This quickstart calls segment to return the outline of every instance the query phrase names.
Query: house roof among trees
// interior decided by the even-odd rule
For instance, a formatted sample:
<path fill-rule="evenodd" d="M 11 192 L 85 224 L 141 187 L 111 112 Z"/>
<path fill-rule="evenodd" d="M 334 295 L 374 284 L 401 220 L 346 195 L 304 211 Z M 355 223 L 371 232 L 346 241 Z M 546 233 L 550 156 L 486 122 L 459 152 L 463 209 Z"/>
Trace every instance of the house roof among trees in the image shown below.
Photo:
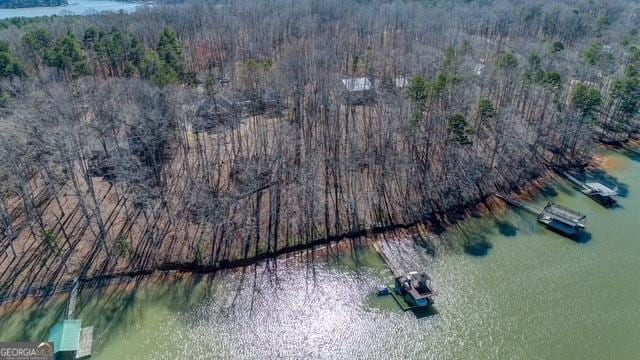
<path fill-rule="evenodd" d="M 372 89 L 372 85 L 369 79 L 365 77 L 360 77 L 358 78 L 348 78 L 342 79 L 342 82 L 346 89 L 346 90 L 351 92 L 358 91 L 366 91 Z"/>

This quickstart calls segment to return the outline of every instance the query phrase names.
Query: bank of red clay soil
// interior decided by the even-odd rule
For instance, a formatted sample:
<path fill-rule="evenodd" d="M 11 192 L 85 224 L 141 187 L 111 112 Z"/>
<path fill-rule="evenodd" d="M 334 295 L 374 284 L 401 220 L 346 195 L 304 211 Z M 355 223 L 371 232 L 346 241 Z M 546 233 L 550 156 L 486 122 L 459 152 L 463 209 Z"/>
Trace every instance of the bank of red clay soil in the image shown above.
<path fill-rule="evenodd" d="M 453 211 L 439 216 L 434 220 L 411 224 L 399 224 L 384 228 L 372 229 L 339 237 L 318 240 L 303 246 L 281 249 L 275 253 L 264 254 L 235 261 L 229 261 L 216 265 L 201 265 L 191 262 L 183 262 L 161 263 L 154 269 L 125 272 L 115 272 L 103 274 L 99 276 L 81 279 L 84 288 L 99 288 L 106 287 L 119 291 L 132 291 L 141 284 L 158 281 L 164 281 L 180 278 L 191 273 L 211 273 L 226 269 L 237 269 L 270 259 L 279 260 L 286 260 L 293 257 L 302 259 L 319 258 L 327 254 L 350 250 L 354 244 L 365 245 L 380 241 L 397 241 L 418 236 L 427 243 L 440 241 L 433 235 L 470 217 L 480 217 L 499 213 L 507 209 L 507 204 L 495 196 L 491 195 L 473 204 L 469 204 L 460 210 Z M 4 312 L 32 305 L 36 298 L 42 300 L 69 291 L 72 282 L 66 281 L 54 285 L 46 284 L 34 284 L 28 289 L 21 289 L 0 298 L 0 315 Z M 538 195 L 541 189 L 559 179 L 552 171 L 547 171 L 544 175 L 509 195 L 524 200 L 532 199 Z M 590 167 L 606 170 L 615 170 L 620 164 L 609 156 L 595 155 L 590 163 Z"/>

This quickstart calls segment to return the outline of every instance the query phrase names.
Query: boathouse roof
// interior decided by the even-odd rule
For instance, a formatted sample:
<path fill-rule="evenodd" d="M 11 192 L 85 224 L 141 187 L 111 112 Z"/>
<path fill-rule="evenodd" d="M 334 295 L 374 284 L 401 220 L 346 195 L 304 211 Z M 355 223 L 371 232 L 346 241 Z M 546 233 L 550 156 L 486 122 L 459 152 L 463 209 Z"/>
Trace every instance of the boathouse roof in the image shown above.
<path fill-rule="evenodd" d="M 555 204 L 551 203 L 544 208 L 544 213 L 552 216 L 557 220 L 569 223 L 577 224 L 586 219 L 586 215 L 577 212 L 568 208 Z"/>
<path fill-rule="evenodd" d="M 54 353 L 72 351 L 77 351 L 79 348 L 81 328 L 81 320 L 63 320 L 55 325 L 50 331 L 49 334 L 48 341 L 54 343 Z"/>
<path fill-rule="evenodd" d="M 602 196 L 614 196 L 618 195 L 617 191 L 610 188 L 598 182 L 586 182 L 585 185 L 592 192 L 600 194 Z"/>

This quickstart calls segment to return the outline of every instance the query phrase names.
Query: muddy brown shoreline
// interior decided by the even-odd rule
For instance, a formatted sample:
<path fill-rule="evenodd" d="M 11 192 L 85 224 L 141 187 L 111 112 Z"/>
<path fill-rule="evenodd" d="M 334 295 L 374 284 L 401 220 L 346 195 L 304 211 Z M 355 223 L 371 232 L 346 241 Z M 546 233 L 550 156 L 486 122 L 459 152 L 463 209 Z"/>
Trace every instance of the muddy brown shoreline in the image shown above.
<path fill-rule="evenodd" d="M 434 214 L 428 218 L 410 223 L 379 226 L 346 234 L 315 240 L 308 243 L 295 245 L 273 251 L 235 260 L 223 260 L 216 263 L 204 265 L 193 262 L 164 262 L 151 269 L 140 269 L 128 272 L 115 272 L 79 279 L 82 289 L 93 289 L 150 279 L 157 275 L 159 279 L 165 279 L 165 275 L 208 274 L 223 270 L 232 270 L 254 265 L 264 261 L 279 259 L 291 255 L 304 255 L 303 251 L 321 252 L 333 247 L 352 244 L 356 240 L 360 243 L 378 240 L 378 236 L 382 234 L 393 237 L 395 232 L 402 230 L 407 232 L 402 235 L 428 233 L 437 234 L 458 223 L 473 216 L 485 216 L 496 211 L 501 211 L 507 208 L 506 204 L 492 193 L 481 198 L 474 202 L 462 205 L 456 209 L 444 213 Z M 9 307 L 25 301 L 50 298 L 55 295 L 70 291 L 73 281 L 69 281 L 54 285 L 48 285 L 36 287 L 31 287 L 0 296 L 0 308 Z M 509 193 L 524 200 L 533 198 L 538 195 L 541 189 L 559 178 L 552 170 L 548 170 L 543 175 L 524 186 Z M 596 154 L 592 158 L 587 167 L 607 170 L 612 165 L 607 163 L 607 157 Z M 631 149 L 607 146 L 603 147 L 612 150 Z"/>

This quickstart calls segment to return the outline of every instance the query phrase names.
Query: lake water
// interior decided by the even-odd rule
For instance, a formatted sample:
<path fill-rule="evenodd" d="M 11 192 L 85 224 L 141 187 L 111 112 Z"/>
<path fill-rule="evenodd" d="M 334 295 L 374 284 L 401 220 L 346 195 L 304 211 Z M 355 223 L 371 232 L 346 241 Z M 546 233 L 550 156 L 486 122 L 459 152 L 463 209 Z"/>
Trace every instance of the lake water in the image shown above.
<path fill-rule="evenodd" d="M 36 7 L 16 9 L 0 9 L 0 19 L 15 17 L 30 17 L 45 16 L 67 14 L 82 15 L 93 14 L 97 12 L 108 11 L 116 12 L 122 10 L 128 12 L 133 11 L 142 4 L 136 3 L 120 1 L 104 0 L 69 0 L 67 6 L 53 7 Z"/>
<path fill-rule="evenodd" d="M 389 277 L 389 271 L 373 249 L 355 245 L 348 251 L 315 254 L 308 262 L 297 259 L 259 264 L 239 271 L 189 277 L 139 287 L 137 291 L 94 290 L 82 292 L 78 307 L 84 325 L 95 325 L 94 359 L 130 359 L 219 358 L 263 359 L 271 358 L 358 359 L 635 359 L 640 357 L 640 183 L 640 155 L 606 152 L 612 164 L 609 180 L 618 183 L 622 192 L 617 209 L 606 209 L 584 196 L 562 181 L 545 189 L 535 203 L 554 201 L 587 213 L 589 235 L 573 242 L 541 227 L 533 215 L 515 210 L 507 210 L 480 218 L 468 220 L 443 234 L 443 243 L 431 249 L 413 241 L 389 242 L 395 257 L 416 270 L 428 270 L 439 294 L 433 310 L 418 315 L 400 310 L 390 297 L 378 298 L 372 294 L 376 286 Z M 0 317 L 0 340 L 43 340 L 50 326 L 63 315 L 65 298 L 60 298 Z"/>

